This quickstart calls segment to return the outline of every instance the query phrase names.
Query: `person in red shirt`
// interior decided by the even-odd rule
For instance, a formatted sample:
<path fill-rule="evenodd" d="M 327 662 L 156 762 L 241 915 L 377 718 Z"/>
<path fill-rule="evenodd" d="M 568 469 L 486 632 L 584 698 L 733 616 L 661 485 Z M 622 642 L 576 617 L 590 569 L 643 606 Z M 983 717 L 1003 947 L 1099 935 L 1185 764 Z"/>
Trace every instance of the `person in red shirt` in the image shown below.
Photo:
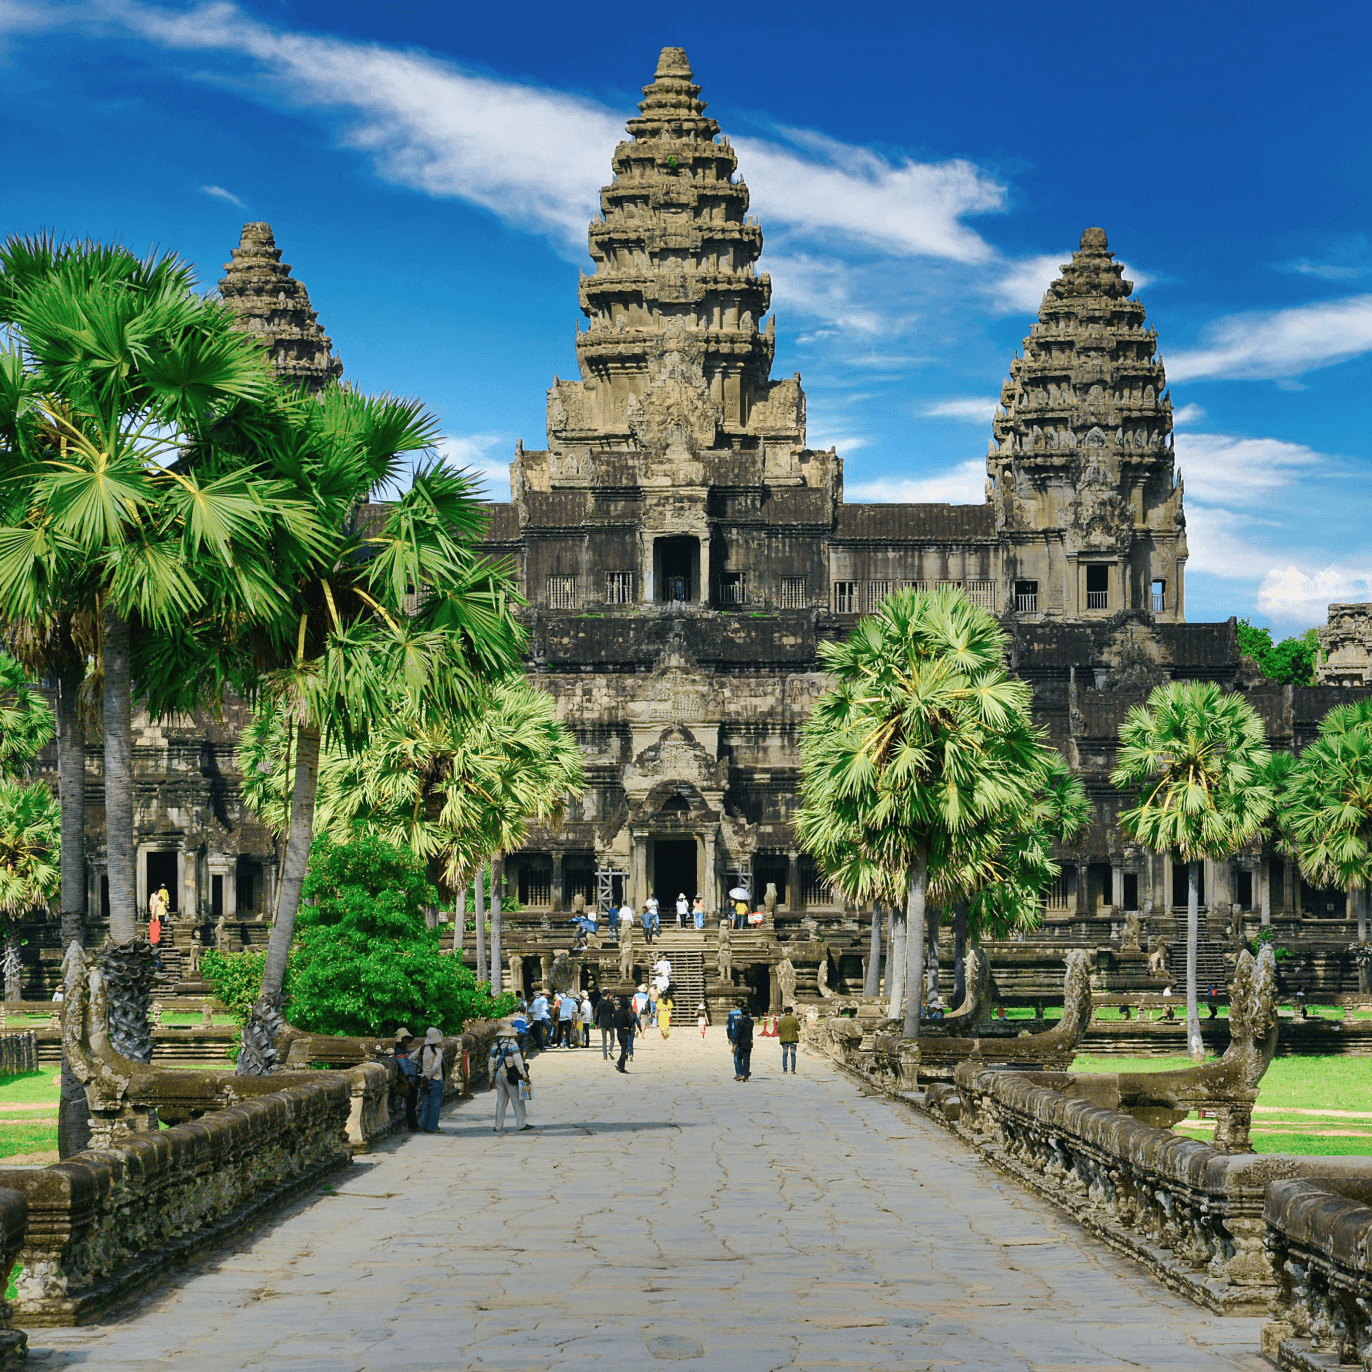
<path fill-rule="evenodd" d="M 160 970 L 160 945 L 162 934 L 162 921 L 160 909 L 154 908 L 149 921 L 149 941 L 153 949 L 155 966 Z"/>

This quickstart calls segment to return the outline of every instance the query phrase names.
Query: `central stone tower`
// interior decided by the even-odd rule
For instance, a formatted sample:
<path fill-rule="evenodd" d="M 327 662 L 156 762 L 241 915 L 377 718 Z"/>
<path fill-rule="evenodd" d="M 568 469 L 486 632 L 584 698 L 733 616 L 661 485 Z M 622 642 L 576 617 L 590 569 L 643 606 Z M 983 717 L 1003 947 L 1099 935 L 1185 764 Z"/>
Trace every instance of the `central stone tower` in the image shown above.
<path fill-rule="evenodd" d="M 601 191 L 601 214 L 589 227 L 589 249 L 596 271 L 580 278 L 579 301 L 590 326 L 576 335 L 580 381 L 556 380 L 548 394 L 546 451 L 517 449 L 511 484 L 525 526 L 541 517 L 538 496 L 583 491 L 588 502 L 576 515 L 621 524 L 632 501 L 638 547 L 621 554 L 624 571 L 599 584 L 571 566 L 529 569 L 550 589 L 551 608 L 569 609 L 599 600 L 703 607 L 719 589 L 725 553 L 706 513 L 710 489 L 812 487 L 824 491 L 831 506 L 840 482 L 837 455 L 805 449 L 805 401 L 798 377 L 773 382 L 774 318 L 762 323 L 770 303 L 770 278 L 754 270 L 763 242 L 732 147 L 706 112 L 683 49 L 662 49 L 655 76 L 613 157 L 614 180 Z"/>

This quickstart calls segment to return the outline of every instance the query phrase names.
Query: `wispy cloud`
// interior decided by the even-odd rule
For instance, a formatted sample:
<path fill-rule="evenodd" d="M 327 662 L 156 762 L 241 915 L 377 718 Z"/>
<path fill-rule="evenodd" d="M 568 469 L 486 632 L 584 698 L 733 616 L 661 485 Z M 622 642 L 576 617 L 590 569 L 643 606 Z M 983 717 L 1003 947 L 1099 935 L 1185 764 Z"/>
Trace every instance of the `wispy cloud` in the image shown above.
<path fill-rule="evenodd" d="M 1037 313 L 1049 285 L 1060 275 L 1062 267 L 1071 261 L 1072 250 L 1064 252 L 1037 255 L 1007 262 L 1004 270 L 990 281 L 987 289 L 996 308 L 1005 313 Z M 1122 263 L 1125 279 L 1132 282 L 1136 290 L 1146 287 L 1153 278 Z"/>
<path fill-rule="evenodd" d="M 508 501 L 511 497 L 509 472 L 513 443 L 506 435 L 495 433 L 476 433 L 465 435 L 445 435 L 438 444 L 439 453 L 450 466 L 466 469 L 482 481 L 486 498 L 496 501 Z M 502 446 L 508 451 L 504 455 L 492 451 Z"/>
<path fill-rule="evenodd" d="M 1363 295 L 1272 312 L 1235 315 L 1220 319 L 1207 330 L 1201 347 L 1167 354 L 1167 373 L 1172 381 L 1208 378 L 1251 379 L 1287 378 L 1352 358 L 1372 349 L 1372 295 Z"/>
<path fill-rule="evenodd" d="M 224 188 L 216 185 L 202 185 L 200 189 L 202 193 L 208 196 L 226 201 L 240 208 L 244 207 L 243 202 L 240 198 Z"/>
<path fill-rule="evenodd" d="M 999 405 L 998 398 L 978 398 L 947 399 L 927 406 L 920 412 L 926 417 L 950 419 L 981 424 L 989 424 Z"/>
<path fill-rule="evenodd" d="M 1274 493 L 1318 468 L 1332 466 L 1335 460 L 1304 445 L 1271 438 L 1251 438 L 1189 432 L 1176 435 L 1176 461 L 1184 477 L 1187 499 L 1223 505 L 1243 505 L 1266 500 Z"/>
<path fill-rule="evenodd" d="M 1174 428 L 1188 427 L 1202 421 L 1206 418 L 1207 412 L 1200 404 L 1189 403 L 1174 410 L 1173 415 Z"/>
<path fill-rule="evenodd" d="M 1348 279 L 1360 275 L 1358 267 L 1301 260 L 1290 264 L 1289 270 L 1300 274 L 1311 275 L 1330 280 Z"/>
<path fill-rule="evenodd" d="M 858 335 L 877 335 L 888 330 L 891 321 L 883 312 L 859 300 L 850 266 L 837 258 L 822 258 L 799 252 L 784 254 L 768 252 L 762 264 L 772 277 L 774 309 L 782 313 L 793 312 L 807 318 L 818 319 Z"/>
<path fill-rule="evenodd" d="M 380 176 L 431 195 L 456 198 L 485 208 L 513 226 L 545 232 L 562 249 L 580 253 L 614 147 L 624 136 L 624 115 L 579 96 L 469 72 L 425 53 L 276 29 L 250 17 L 232 3 L 213 3 L 182 12 L 114 0 L 102 11 L 139 35 L 170 50 L 228 52 L 253 59 L 269 97 L 342 117 L 341 141 L 370 156 Z M 892 158 L 810 132 L 782 129 L 779 142 L 752 138 L 735 140 L 755 206 L 774 225 L 878 246 L 888 252 L 974 262 L 988 260 L 994 252 L 961 218 L 1002 207 L 1005 187 L 966 160 L 927 163 Z"/>
<path fill-rule="evenodd" d="M 887 476 L 845 485 L 846 498 L 860 501 L 914 503 L 984 503 L 986 472 L 985 459 L 972 459 L 948 470 L 925 477 L 899 477 Z"/>

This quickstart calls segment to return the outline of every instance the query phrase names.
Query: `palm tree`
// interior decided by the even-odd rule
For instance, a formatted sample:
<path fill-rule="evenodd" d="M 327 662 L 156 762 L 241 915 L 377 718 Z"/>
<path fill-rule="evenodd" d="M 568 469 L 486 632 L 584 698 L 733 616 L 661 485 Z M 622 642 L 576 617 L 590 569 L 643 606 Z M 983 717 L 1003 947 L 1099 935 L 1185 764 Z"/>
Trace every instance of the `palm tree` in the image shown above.
<path fill-rule="evenodd" d="M 1256 834 L 1273 809 L 1274 795 L 1262 778 L 1269 759 L 1263 723 L 1246 700 L 1209 682 L 1170 682 L 1153 690 L 1146 704 L 1132 707 L 1120 729 L 1120 748 L 1111 781 L 1118 790 L 1134 793 L 1134 805 L 1119 814 L 1121 827 L 1151 852 L 1175 852 L 1188 868 L 1187 971 L 1188 1051 L 1194 1060 L 1203 1061 L 1196 979 L 1198 936 L 1199 877 L 1203 860 L 1228 858 Z"/>
<path fill-rule="evenodd" d="M 530 822 L 553 822 L 570 795 L 579 794 L 584 784 L 582 756 L 574 737 L 555 717 L 551 698 L 520 675 L 490 684 L 454 710 L 426 712 L 401 693 L 386 718 L 375 726 L 367 746 L 350 755 L 340 747 L 329 751 L 322 764 L 319 813 L 320 828 L 339 833 L 360 822 L 390 842 L 408 846 L 420 856 L 442 862 L 444 883 L 451 892 L 461 891 L 491 863 L 491 980 L 493 995 L 501 991 L 501 902 L 503 855 L 522 844 Z"/>
<path fill-rule="evenodd" d="M 1364 718 L 1366 702 L 1333 708 L 1322 722 L 1317 738 L 1303 750 L 1290 772 L 1281 807 L 1301 869 L 1313 880 L 1344 889 L 1357 912 L 1359 946 L 1368 944 L 1366 893 L 1372 882 L 1372 727 Z M 1366 991 L 1366 968 L 1359 963 L 1361 989 Z"/>
<path fill-rule="evenodd" d="M 291 412 L 283 429 L 274 435 L 250 434 L 248 441 L 313 500 L 326 537 L 307 557 L 277 570 L 287 604 L 269 634 L 250 636 L 242 648 L 260 669 L 263 695 L 290 720 L 292 771 L 282 872 L 259 1001 L 245 1027 L 239 1074 L 269 1073 L 275 1061 L 273 1042 L 283 1020 L 281 994 L 313 833 L 321 748 L 337 740 L 348 753 L 362 747 L 372 726 L 395 710 L 397 689 L 425 710 L 459 709 L 478 682 L 510 671 L 519 663 L 524 634 L 513 613 L 515 595 L 506 569 L 480 559 L 474 548 L 486 521 L 472 477 L 432 463 L 419 468 L 406 492 L 370 523 L 359 525 L 359 508 L 398 477 L 402 455 L 431 448 L 437 423 L 417 402 L 367 396 L 346 387 L 332 387 Z"/>
<path fill-rule="evenodd" d="M 59 853 L 61 830 L 60 812 L 51 791 L 43 781 L 26 784 L 13 778 L 0 779 L 0 918 L 5 928 L 4 973 L 4 997 L 8 1000 L 20 1000 L 19 981 L 18 931 L 21 923 L 39 909 L 45 909 L 60 889 Z"/>
<path fill-rule="evenodd" d="M 925 934 L 925 908 L 931 876 L 958 862 L 963 836 L 1027 808 L 1042 774 L 1042 743 L 1029 718 L 1030 687 L 1006 676 L 1003 635 L 993 617 L 950 587 L 931 593 L 905 591 L 892 596 L 843 643 L 824 647 L 821 657 L 836 683 L 817 703 L 803 734 L 803 802 L 796 825 L 802 842 L 847 891 L 889 896 L 899 882 L 906 911 L 905 1038 L 918 1037 Z"/>
<path fill-rule="evenodd" d="M 274 392 L 274 380 L 261 350 L 236 330 L 230 311 L 195 294 L 191 269 L 171 255 L 141 260 L 122 248 L 11 238 L 0 249 L 0 319 L 17 342 L 0 393 L 0 432 L 12 452 L 0 489 L 0 600 L 8 620 L 45 624 L 64 613 L 89 616 L 97 629 L 103 670 L 104 772 L 110 928 L 102 959 L 111 992 L 111 1034 L 118 1050 L 140 1061 L 151 1059 L 146 1004 L 153 970 L 151 949 L 139 936 L 133 827 L 131 737 L 133 645 L 192 623 L 264 614 L 277 597 L 265 569 L 283 526 L 306 527 L 309 511 L 293 506 L 284 487 L 267 488 L 240 462 L 220 459 L 211 437 L 217 424 Z"/>

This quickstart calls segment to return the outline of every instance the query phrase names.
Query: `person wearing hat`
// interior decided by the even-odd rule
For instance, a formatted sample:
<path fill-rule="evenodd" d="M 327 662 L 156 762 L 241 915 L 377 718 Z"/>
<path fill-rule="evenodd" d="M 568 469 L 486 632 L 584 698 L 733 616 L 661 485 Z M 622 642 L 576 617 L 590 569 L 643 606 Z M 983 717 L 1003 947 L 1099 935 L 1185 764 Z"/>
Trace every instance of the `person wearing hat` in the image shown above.
<path fill-rule="evenodd" d="M 512 1102 L 514 1106 L 516 1131 L 530 1129 L 525 1101 L 521 1097 L 520 1088 L 530 1083 L 528 1066 L 521 1053 L 513 1023 L 508 1019 L 499 1024 L 496 1037 L 490 1050 L 488 1063 L 490 1088 L 496 1092 L 496 1104 L 494 1132 L 504 1135 L 507 1107 Z"/>
<path fill-rule="evenodd" d="M 421 1132 L 438 1133 L 439 1112 L 442 1101 L 444 1082 L 444 1053 L 442 1031 L 431 1025 L 427 1030 L 423 1046 L 419 1054 L 419 1079 L 422 1091 L 419 1120 L 419 1128 Z"/>
<path fill-rule="evenodd" d="M 394 1060 L 401 1074 L 407 1126 L 411 1132 L 417 1131 L 419 1127 L 418 1114 L 419 1092 L 418 1079 L 418 1065 L 411 1054 L 413 1036 L 406 1026 L 400 1026 L 395 1033 Z"/>

